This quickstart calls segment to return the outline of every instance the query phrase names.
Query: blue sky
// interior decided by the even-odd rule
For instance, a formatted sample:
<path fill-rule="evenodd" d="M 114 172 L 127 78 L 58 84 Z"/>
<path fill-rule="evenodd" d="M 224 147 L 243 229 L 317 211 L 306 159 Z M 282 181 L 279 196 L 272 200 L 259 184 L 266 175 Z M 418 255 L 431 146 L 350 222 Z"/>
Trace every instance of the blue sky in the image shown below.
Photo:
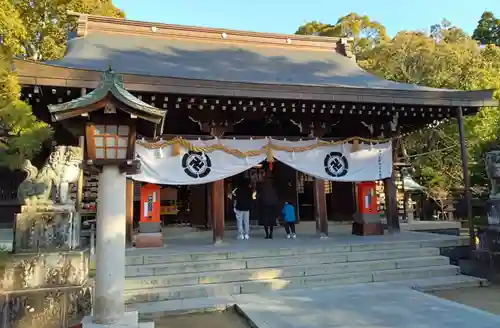
<path fill-rule="evenodd" d="M 330 0 L 313 0 L 307 1 L 287 0 L 114 0 L 115 5 L 124 10 L 128 19 L 176 24 L 226 28 L 261 32 L 294 33 L 297 27 L 307 21 L 316 20 L 335 24 L 337 18 L 351 12 L 368 15 L 386 26 L 390 35 L 394 35 L 398 30 L 427 30 L 433 24 L 440 22 L 442 18 L 446 18 L 466 31 L 472 33 L 482 12 L 489 10 L 500 16 L 500 0 L 419 0 L 415 1 L 401 0 L 362 0 L 352 1 Z"/>

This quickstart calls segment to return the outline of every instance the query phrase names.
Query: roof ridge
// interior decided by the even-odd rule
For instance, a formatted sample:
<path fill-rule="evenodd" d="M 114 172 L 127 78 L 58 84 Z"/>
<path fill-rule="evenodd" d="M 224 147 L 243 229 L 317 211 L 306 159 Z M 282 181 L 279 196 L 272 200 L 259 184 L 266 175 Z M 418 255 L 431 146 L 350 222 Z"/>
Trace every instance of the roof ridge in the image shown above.
<path fill-rule="evenodd" d="M 115 32 L 119 31 L 130 34 L 152 35 L 165 37 L 174 35 L 181 36 L 189 36 L 193 38 L 211 39 L 230 42 L 231 40 L 255 43 L 268 43 L 283 44 L 292 47 L 296 45 L 303 47 L 336 49 L 337 47 L 342 48 L 348 43 L 353 41 L 349 38 L 316 36 L 306 35 L 285 34 L 264 32 L 257 32 L 219 28 L 181 25 L 140 21 L 118 18 L 85 14 L 74 12 L 68 12 L 68 14 L 78 17 L 77 30 L 77 36 L 84 36 L 91 31 L 111 31 Z"/>

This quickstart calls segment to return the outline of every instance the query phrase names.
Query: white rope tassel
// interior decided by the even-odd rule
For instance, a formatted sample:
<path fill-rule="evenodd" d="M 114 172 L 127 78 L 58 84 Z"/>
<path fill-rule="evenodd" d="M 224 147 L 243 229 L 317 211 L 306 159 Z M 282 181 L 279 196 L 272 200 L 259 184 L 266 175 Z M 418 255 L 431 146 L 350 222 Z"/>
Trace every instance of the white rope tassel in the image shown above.
<path fill-rule="evenodd" d="M 291 159 L 294 160 L 295 160 L 295 153 L 293 150 L 291 154 Z"/>

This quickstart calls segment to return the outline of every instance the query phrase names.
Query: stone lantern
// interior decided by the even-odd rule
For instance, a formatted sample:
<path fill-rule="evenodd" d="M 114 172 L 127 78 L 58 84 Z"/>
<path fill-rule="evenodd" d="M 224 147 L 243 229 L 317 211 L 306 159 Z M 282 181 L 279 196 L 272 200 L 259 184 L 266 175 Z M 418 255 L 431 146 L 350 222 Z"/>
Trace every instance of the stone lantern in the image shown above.
<path fill-rule="evenodd" d="M 124 296 L 125 268 L 126 208 L 126 176 L 138 173 L 140 169 L 140 162 L 135 157 L 134 150 L 137 130 L 139 126 L 143 129 L 142 134 L 147 136 L 149 131 L 155 131 L 157 126 L 164 121 L 166 111 L 158 109 L 143 102 L 132 95 L 124 87 L 122 77 L 110 69 L 102 74 L 101 82 L 95 90 L 81 97 L 66 103 L 48 106 L 53 120 L 61 123 L 73 133 L 85 136 L 84 169 L 99 173 L 97 220 L 96 276 L 95 293 L 92 318 L 85 318 L 83 327 L 143 327 L 147 324 L 137 324 L 137 312 L 125 313 Z"/>

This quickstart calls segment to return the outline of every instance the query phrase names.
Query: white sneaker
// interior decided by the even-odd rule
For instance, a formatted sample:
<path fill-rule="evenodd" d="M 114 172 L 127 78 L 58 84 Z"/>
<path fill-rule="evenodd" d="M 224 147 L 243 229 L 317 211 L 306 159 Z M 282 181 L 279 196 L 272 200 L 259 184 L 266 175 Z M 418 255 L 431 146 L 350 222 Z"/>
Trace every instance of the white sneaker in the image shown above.
<path fill-rule="evenodd" d="M 250 237 L 247 233 L 244 237 L 245 240 L 248 240 Z"/>
<path fill-rule="evenodd" d="M 242 235 L 238 235 L 237 238 L 237 240 L 243 240 L 244 238 L 244 236 Z"/>
<path fill-rule="evenodd" d="M 292 235 L 293 240 L 294 239 L 296 239 L 296 237 L 297 237 L 295 233 Z"/>
<path fill-rule="evenodd" d="M 286 239 L 290 239 L 291 238 L 290 234 L 287 234 L 286 237 Z"/>

